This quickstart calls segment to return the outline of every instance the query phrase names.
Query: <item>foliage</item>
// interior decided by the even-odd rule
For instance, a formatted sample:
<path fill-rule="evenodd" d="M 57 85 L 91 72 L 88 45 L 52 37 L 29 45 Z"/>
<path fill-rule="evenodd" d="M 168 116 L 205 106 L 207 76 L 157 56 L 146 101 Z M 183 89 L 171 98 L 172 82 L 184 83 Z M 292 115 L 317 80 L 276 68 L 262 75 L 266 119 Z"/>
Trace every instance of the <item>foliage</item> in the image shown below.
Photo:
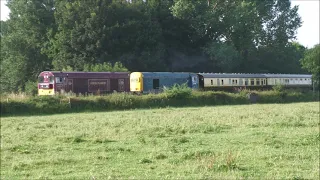
<path fill-rule="evenodd" d="M 6 2 L 10 10 L 9 19 L 6 23 L 6 32 L 1 37 L 1 90 L 6 92 L 17 91 L 20 89 L 24 90 L 26 81 L 34 81 L 39 72 L 51 67 L 51 61 L 46 55 L 42 53 L 42 49 L 46 46 L 49 39 L 46 34 L 53 29 L 55 24 L 54 19 L 53 5 L 54 1 L 52 0 L 33 0 L 28 2 L 16 0 L 11 0 Z"/>
<path fill-rule="evenodd" d="M 214 63 L 220 70 L 219 72 L 237 72 L 239 68 L 239 60 L 240 56 L 236 49 L 231 45 L 229 45 L 225 43 L 212 43 L 205 48 L 205 52 L 207 53 L 209 57 Z"/>
<path fill-rule="evenodd" d="M 319 89 L 320 80 L 319 82 L 320 74 L 320 44 L 316 44 L 313 48 L 307 50 L 304 58 L 302 60 L 301 58 L 301 63 L 304 69 L 308 70 L 308 72 L 312 73 L 313 77 L 313 82 L 314 80 L 317 85 Z"/>
<path fill-rule="evenodd" d="M 182 99 L 190 97 L 192 94 L 192 89 L 188 87 L 186 83 L 185 83 L 181 85 L 177 84 L 175 84 L 171 87 L 170 88 L 166 88 L 164 89 L 164 93 L 170 98 Z"/>
<path fill-rule="evenodd" d="M 175 107 L 198 106 L 226 105 L 245 104 L 251 103 L 247 96 L 247 93 L 240 93 L 236 94 L 224 92 L 208 92 L 194 91 L 184 86 L 175 86 L 174 88 L 166 89 L 164 93 L 143 95 L 141 96 L 132 95 L 127 93 L 116 93 L 103 96 L 64 95 L 56 96 L 40 96 L 24 98 L 3 98 L 0 104 L 1 106 L 1 112 L 2 116 L 24 114 L 49 114 L 75 112 L 94 111 L 106 111 L 132 109 L 147 108 L 161 108 L 169 106 Z M 307 102 L 319 100 L 319 97 L 315 97 L 313 93 L 306 93 L 291 91 L 285 91 L 281 92 L 275 91 L 268 91 L 266 92 L 254 92 L 259 96 L 257 103 L 275 103 L 298 102 Z"/>
<path fill-rule="evenodd" d="M 285 87 L 284 86 L 280 84 L 276 84 L 276 85 L 272 87 L 274 91 L 279 92 L 283 92 Z"/>
<path fill-rule="evenodd" d="M 103 64 L 87 65 L 84 66 L 84 71 L 89 72 L 126 72 L 129 70 L 125 68 L 121 63 L 117 62 L 112 66 L 112 65 L 113 64 L 104 62 Z"/>
<path fill-rule="evenodd" d="M 36 82 L 28 81 L 27 83 L 26 81 L 25 88 L 25 92 L 29 95 L 33 96 L 37 94 L 38 93 L 38 89 L 37 86 L 38 88 L 38 83 Z"/>
<path fill-rule="evenodd" d="M 12 92 L 25 91 L 27 81 L 34 81 L 39 72 L 46 70 L 71 71 L 163 71 L 216 72 L 247 72 L 256 73 L 260 72 L 281 73 L 303 73 L 298 60 L 303 58 L 305 47 L 293 42 L 295 38 L 296 31 L 301 25 L 301 20 L 297 12 L 298 6 L 291 7 L 290 0 L 268 0 L 264 1 L 252 0 L 239 1 L 235 0 L 226 1 L 220 0 L 150 0 L 146 1 L 140 0 L 129 1 L 125 0 L 110 1 L 94 0 L 89 1 L 81 0 L 30 0 L 26 2 L 19 0 L 10 0 L 6 2 L 10 10 L 9 20 L 1 23 L 1 75 L 0 80 L 2 92 Z"/>

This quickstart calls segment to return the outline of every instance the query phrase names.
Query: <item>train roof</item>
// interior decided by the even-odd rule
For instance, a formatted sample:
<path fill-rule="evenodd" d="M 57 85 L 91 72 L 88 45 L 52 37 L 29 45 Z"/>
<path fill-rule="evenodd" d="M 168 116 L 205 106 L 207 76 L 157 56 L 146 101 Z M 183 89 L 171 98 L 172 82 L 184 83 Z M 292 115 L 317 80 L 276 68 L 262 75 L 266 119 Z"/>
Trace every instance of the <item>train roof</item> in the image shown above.
<path fill-rule="evenodd" d="M 239 73 L 197 73 L 200 75 L 204 77 L 205 78 L 310 78 L 313 76 L 309 74 L 253 74 L 243 73 L 245 74 Z"/>
<path fill-rule="evenodd" d="M 310 74 L 264 74 L 266 78 L 310 78 L 313 76 Z"/>
<path fill-rule="evenodd" d="M 99 78 L 103 77 L 108 78 L 129 78 L 130 73 L 128 72 L 72 72 L 54 71 L 44 71 L 39 74 L 39 76 L 43 75 L 47 73 L 48 74 L 52 74 L 53 76 L 57 76 L 73 78 Z"/>
<path fill-rule="evenodd" d="M 160 77 L 175 77 L 182 78 L 189 77 L 191 75 L 196 75 L 196 73 L 186 72 L 140 72 L 142 73 L 144 77 L 154 77 L 154 78 L 162 76 Z"/>
<path fill-rule="evenodd" d="M 266 77 L 262 74 L 250 74 L 234 73 L 235 74 L 231 73 L 197 73 L 200 75 L 204 77 L 205 78 L 264 78 Z"/>

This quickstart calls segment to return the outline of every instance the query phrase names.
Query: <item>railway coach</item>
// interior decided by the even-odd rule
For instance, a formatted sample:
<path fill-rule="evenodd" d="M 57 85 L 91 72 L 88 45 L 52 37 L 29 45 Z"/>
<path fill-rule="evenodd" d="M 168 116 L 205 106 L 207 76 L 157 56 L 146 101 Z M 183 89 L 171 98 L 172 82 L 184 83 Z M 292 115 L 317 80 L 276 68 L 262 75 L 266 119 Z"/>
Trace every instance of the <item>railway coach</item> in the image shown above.
<path fill-rule="evenodd" d="M 52 95 L 67 92 L 72 92 L 77 94 L 81 93 L 83 94 L 87 93 L 91 93 L 95 94 L 99 92 L 100 93 L 111 93 L 115 91 L 120 92 L 129 92 L 130 90 L 129 82 L 130 72 L 71 72 L 49 71 L 44 71 L 39 74 L 38 79 L 38 95 Z"/>
<path fill-rule="evenodd" d="M 130 91 L 134 93 L 146 93 L 155 92 L 153 93 L 161 92 L 165 86 L 166 87 L 169 88 L 176 84 L 181 85 L 186 83 L 188 87 L 194 89 L 198 89 L 199 87 L 199 82 L 198 75 L 195 73 L 179 72 L 132 72 L 130 75 Z"/>
<path fill-rule="evenodd" d="M 280 84 L 288 88 L 297 88 L 295 87 L 302 88 L 308 88 L 312 86 L 312 75 L 306 74 L 264 74 L 265 78 L 266 76 L 268 86 L 273 86 L 279 84 Z"/>
<path fill-rule="evenodd" d="M 261 89 L 267 89 L 277 85 L 282 85 L 287 88 L 310 88 L 312 85 L 312 75 L 302 74 L 258 74 L 224 73 L 198 73 L 199 79 L 199 88 L 205 90 L 231 90 L 235 88 Z"/>

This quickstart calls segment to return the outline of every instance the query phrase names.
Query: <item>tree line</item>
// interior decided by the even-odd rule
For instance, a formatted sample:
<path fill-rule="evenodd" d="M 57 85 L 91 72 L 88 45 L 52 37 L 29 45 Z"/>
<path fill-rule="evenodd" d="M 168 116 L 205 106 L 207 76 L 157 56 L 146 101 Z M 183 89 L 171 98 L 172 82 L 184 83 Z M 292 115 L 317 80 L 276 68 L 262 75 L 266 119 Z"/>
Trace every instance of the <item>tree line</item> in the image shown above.
<path fill-rule="evenodd" d="M 291 7 L 290 0 L 154 0 L 8 0 L 7 5 L 10 10 L 9 19 L 1 22 L 1 92 L 24 90 L 27 83 L 36 81 L 38 74 L 43 70 L 74 71 L 102 71 L 106 70 L 129 71 L 169 71 L 254 73 L 306 73 L 312 66 L 307 65 L 310 60 L 306 60 L 302 69 L 300 58 L 304 59 L 307 48 L 295 41 L 296 31 L 301 25 L 301 19 L 297 13 L 298 7 Z"/>

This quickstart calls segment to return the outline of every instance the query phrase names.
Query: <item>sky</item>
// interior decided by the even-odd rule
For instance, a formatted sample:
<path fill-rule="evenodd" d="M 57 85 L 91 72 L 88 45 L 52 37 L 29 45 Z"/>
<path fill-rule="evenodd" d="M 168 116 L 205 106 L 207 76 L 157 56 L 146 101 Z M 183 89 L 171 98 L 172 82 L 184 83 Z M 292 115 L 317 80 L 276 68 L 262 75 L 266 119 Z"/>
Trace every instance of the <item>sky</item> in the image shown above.
<path fill-rule="evenodd" d="M 297 41 L 308 48 L 312 48 L 314 45 L 319 44 L 320 39 L 319 34 L 320 34 L 319 27 L 319 18 L 320 0 L 291 0 L 292 7 L 293 6 L 298 4 L 299 8 L 298 12 L 302 20 L 302 26 L 298 29 L 297 34 Z M 6 5 L 5 7 L 6 1 L 7 0 L 0 0 L 1 4 L 1 14 L 0 19 L 3 20 L 7 20 L 10 11 Z"/>

